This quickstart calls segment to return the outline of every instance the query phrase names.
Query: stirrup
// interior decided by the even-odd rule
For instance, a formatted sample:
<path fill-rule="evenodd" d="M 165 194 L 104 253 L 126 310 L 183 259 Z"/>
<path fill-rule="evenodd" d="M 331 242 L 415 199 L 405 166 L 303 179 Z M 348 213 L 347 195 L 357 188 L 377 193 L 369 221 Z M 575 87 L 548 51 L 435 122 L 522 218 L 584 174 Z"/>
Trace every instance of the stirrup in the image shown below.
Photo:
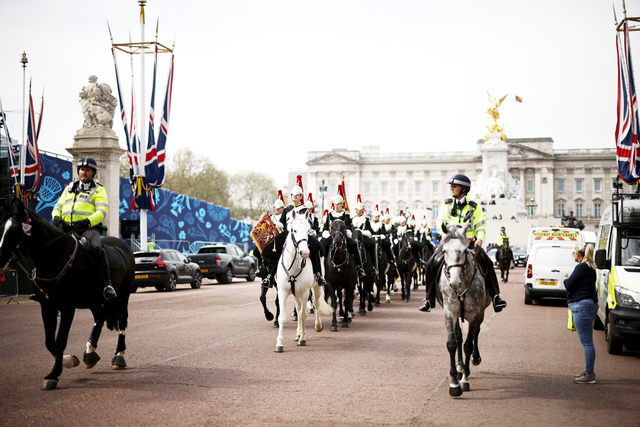
<path fill-rule="evenodd" d="M 507 306 L 507 302 L 500 297 L 503 297 L 499 294 L 495 295 L 492 302 L 493 304 L 494 310 L 495 312 L 499 312 Z"/>
<path fill-rule="evenodd" d="M 316 281 L 319 286 L 324 287 L 327 283 L 323 276 L 319 273 L 316 273 Z"/>
<path fill-rule="evenodd" d="M 419 306 L 419 311 L 426 312 L 430 312 L 432 307 L 430 301 L 426 298 L 422 300 Z"/>
<path fill-rule="evenodd" d="M 104 288 L 103 295 L 105 300 L 109 300 L 117 297 L 117 295 L 115 289 L 110 285 L 109 285 Z"/>
<path fill-rule="evenodd" d="M 361 278 L 366 276 L 366 274 L 363 268 L 359 267 L 357 272 L 359 277 Z"/>

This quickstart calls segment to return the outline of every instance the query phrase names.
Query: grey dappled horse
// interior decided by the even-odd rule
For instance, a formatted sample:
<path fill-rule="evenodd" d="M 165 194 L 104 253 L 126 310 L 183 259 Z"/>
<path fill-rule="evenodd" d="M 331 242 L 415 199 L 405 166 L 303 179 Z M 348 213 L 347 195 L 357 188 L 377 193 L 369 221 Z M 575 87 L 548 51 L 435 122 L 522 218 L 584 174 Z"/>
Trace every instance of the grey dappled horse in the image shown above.
<path fill-rule="evenodd" d="M 446 326 L 448 334 L 447 346 L 450 356 L 451 367 L 450 374 L 452 379 L 449 390 L 450 396 L 461 396 L 463 391 L 469 391 L 469 363 L 472 356 L 471 362 L 476 366 L 480 364 L 481 360 L 478 348 L 478 338 L 486 307 L 490 306 L 491 300 L 485 289 L 484 279 L 476 263 L 476 256 L 474 251 L 468 249 L 468 240 L 465 236 L 468 225 L 455 224 L 448 227 L 443 225 L 443 230 L 446 234 L 441 243 L 444 254 L 444 264 L 438 284 L 438 299 L 444 308 Z M 460 322 L 468 322 L 468 330 L 467 337 L 464 343 L 465 361 L 462 361 L 462 347 L 463 337 Z M 462 375 L 459 384 L 458 377 L 460 372 Z"/>

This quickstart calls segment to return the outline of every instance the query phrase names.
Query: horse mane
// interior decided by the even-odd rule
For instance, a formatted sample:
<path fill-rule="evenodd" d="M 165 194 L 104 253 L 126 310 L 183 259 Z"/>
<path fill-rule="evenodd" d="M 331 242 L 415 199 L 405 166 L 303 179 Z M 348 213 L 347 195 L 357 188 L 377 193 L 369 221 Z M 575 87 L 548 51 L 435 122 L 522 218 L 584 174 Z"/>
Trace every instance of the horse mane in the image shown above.
<path fill-rule="evenodd" d="M 457 239 L 463 242 L 466 242 L 466 237 L 464 234 L 466 227 L 460 224 L 449 225 L 447 234 L 442 238 L 441 245 L 443 245 L 454 239 Z"/>
<path fill-rule="evenodd" d="M 54 238 L 66 233 L 59 228 L 54 226 L 39 215 L 33 209 L 25 207 L 28 217 L 33 222 L 37 225 L 37 228 L 44 232 L 50 238 Z"/>

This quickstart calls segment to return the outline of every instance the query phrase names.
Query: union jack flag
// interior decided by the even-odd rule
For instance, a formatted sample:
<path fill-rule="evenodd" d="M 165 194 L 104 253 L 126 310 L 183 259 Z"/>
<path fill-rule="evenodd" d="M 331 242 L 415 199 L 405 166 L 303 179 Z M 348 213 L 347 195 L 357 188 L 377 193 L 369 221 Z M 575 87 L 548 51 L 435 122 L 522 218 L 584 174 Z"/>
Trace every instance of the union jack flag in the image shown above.
<path fill-rule="evenodd" d="M 174 69 L 174 55 L 172 51 L 170 69 L 167 83 L 167 87 L 163 109 L 163 113 L 157 145 L 157 157 L 158 163 L 157 178 L 155 187 L 159 188 L 163 186 L 165 181 L 165 168 L 166 144 L 169 126 L 172 92 Z"/>
<path fill-rule="evenodd" d="M 29 109 L 27 129 L 27 149 L 25 154 L 24 173 L 24 184 L 23 191 L 25 195 L 29 193 L 37 193 L 42 173 L 40 158 L 37 141 L 42 120 L 42 112 L 44 104 L 44 100 L 42 100 L 42 104 L 39 122 L 36 129 L 34 109 L 33 108 L 33 102 L 30 89 L 29 94 Z"/>
<path fill-rule="evenodd" d="M 640 150 L 638 141 L 639 127 L 640 123 L 638 119 L 638 106 L 635 88 L 628 37 L 627 23 L 623 22 L 624 31 L 616 33 L 618 60 L 618 83 L 616 137 L 616 149 L 618 173 L 622 180 L 628 184 L 634 184 L 640 177 Z"/>
<path fill-rule="evenodd" d="M 155 46 L 153 80 L 149 121 L 148 138 L 145 156 L 145 180 L 149 186 L 156 186 L 158 165 L 157 156 L 157 151 L 155 140 L 154 114 L 155 100 L 156 78 L 158 45 L 156 43 Z"/>
<path fill-rule="evenodd" d="M 117 87 L 121 113 L 121 119 L 123 123 L 127 147 L 127 155 L 129 163 L 130 169 L 130 178 L 137 174 L 137 170 L 134 170 L 134 161 L 131 156 L 132 150 L 132 145 L 130 139 L 128 120 L 126 116 L 126 111 L 122 96 L 121 86 L 119 76 L 117 61 L 114 48 L 112 46 L 112 55 L 113 57 L 115 70 Z"/>

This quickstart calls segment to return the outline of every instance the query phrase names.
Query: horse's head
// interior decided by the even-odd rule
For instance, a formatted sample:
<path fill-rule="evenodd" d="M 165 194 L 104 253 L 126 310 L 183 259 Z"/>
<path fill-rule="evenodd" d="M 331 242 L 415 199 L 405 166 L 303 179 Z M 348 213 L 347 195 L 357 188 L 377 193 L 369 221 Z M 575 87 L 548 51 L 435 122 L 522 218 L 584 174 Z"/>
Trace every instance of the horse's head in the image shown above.
<path fill-rule="evenodd" d="M 363 241 L 363 237 L 362 230 L 358 229 L 354 229 L 352 238 L 360 243 L 364 242 Z"/>
<path fill-rule="evenodd" d="M 341 249 L 344 244 L 346 232 L 346 227 L 344 221 L 337 219 L 331 223 L 330 228 L 330 232 L 332 239 L 332 243 L 336 248 Z"/>
<path fill-rule="evenodd" d="M 5 271 L 9 268 L 9 265 L 12 260 L 13 252 L 20 244 L 26 236 L 30 236 L 32 226 L 29 214 L 22 202 L 18 201 L 14 207 L 5 215 L 0 226 L 0 270 Z"/>
<path fill-rule="evenodd" d="M 468 246 L 468 240 L 466 237 L 466 232 L 469 224 L 455 224 L 448 227 L 445 225 L 441 226 L 446 234 L 441 243 L 443 249 L 444 259 L 444 271 L 445 275 L 449 281 L 451 286 L 455 292 L 459 291 L 462 285 L 464 276 L 471 273 L 467 265 L 467 257 L 469 253 Z"/>
<path fill-rule="evenodd" d="M 508 248 L 509 246 L 509 240 L 508 238 L 504 238 L 503 241 L 503 247 Z"/>
<path fill-rule="evenodd" d="M 288 230 L 295 247 L 301 257 L 306 258 L 309 256 L 308 236 L 311 227 L 308 220 L 309 216 L 309 211 L 307 210 L 304 215 L 295 213 L 295 211 L 292 211 L 292 220 L 288 226 Z"/>

